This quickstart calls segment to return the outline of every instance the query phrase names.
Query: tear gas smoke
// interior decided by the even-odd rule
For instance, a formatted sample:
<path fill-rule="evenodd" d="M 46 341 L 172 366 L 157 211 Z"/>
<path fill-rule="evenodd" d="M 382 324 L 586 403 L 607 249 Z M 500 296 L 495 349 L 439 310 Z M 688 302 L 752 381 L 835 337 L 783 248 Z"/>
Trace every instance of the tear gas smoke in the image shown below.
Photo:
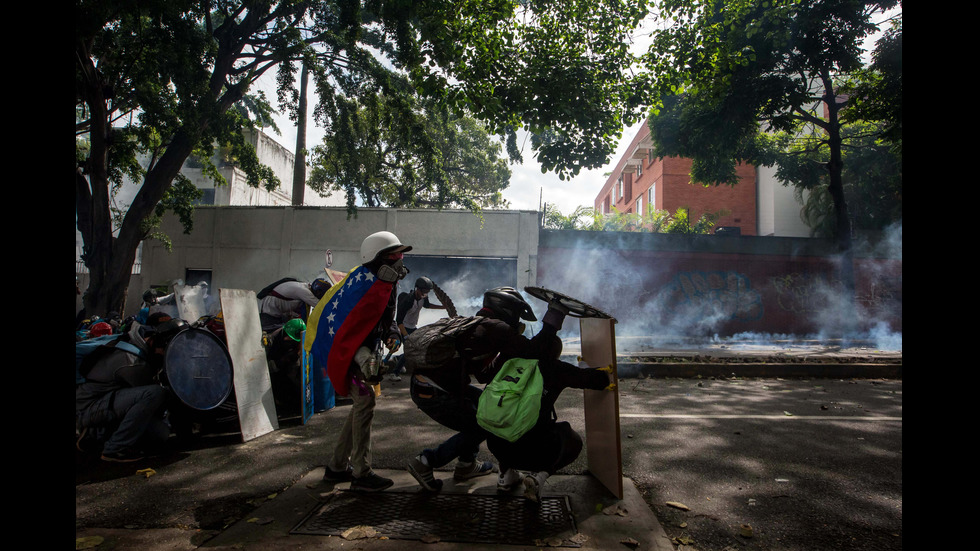
<path fill-rule="evenodd" d="M 576 298 L 616 317 L 617 352 L 626 353 L 651 346 L 696 347 L 705 343 L 725 343 L 730 347 L 763 345 L 772 346 L 806 342 L 838 343 L 842 346 L 861 346 L 886 351 L 902 351 L 902 332 L 888 321 L 901 319 L 901 277 L 873 262 L 861 262 L 861 279 L 872 283 L 857 290 L 852 299 L 837 281 L 812 273 L 801 279 L 775 278 L 766 282 L 753 282 L 736 270 L 705 273 L 657 262 L 628 262 L 629 248 L 582 246 L 571 249 L 562 266 L 549 266 L 546 274 L 539 271 L 538 285 Z M 443 265 L 437 274 L 428 273 L 424 262 L 408 264 L 412 270 L 407 287 L 414 285 L 413 276 L 429 276 L 451 297 L 460 315 L 473 315 L 482 305 L 482 291 L 501 285 L 513 285 L 513 271 L 469 268 L 467 260 L 459 259 L 452 265 Z M 741 322 L 751 323 L 765 316 L 762 292 L 793 294 L 791 309 L 815 329 L 804 334 L 786 334 L 730 330 Z M 874 245 L 856 241 L 854 249 L 869 252 L 866 256 L 900 262 L 902 258 L 902 225 L 896 224 Z M 559 334 L 567 342 L 579 339 L 579 323 L 570 315 Z M 548 307 L 542 300 L 523 294 L 540 321 Z M 425 309 L 420 315 L 419 326 L 444 316 L 446 311 Z M 845 327 L 840 316 L 846 304 L 854 314 Z M 540 322 L 527 322 L 527 336 L 540 329 Z M 833 259 L 835 274 L 839 259 Z M 779 288 L 788 282 L 793 288 Z M 668 284 L 650 285 L 659 281 Z"/>

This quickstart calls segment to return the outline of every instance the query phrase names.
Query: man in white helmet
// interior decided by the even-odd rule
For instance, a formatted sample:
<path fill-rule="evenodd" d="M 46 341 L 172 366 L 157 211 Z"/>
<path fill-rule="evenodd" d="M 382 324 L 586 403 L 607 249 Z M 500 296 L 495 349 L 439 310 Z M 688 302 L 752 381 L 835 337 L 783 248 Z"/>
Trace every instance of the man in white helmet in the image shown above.
<path fill-rule="evenodd" d="M 331 482 L 351 481 L 351 490 L 380 491 L 392 486 L 392 480 L 377 475 L 371 468 L 371 427 L 377 398 L 371 385 L 380 381 L 379 359 L 382 343 L 391 351 L 400 345 L 399 334 L 394 321 L 396 304 L 397 284 L 408 272 L 403 263 L 403 254 L 413 247 L 401 243 L 392 232 L 383 231 L 369 235 L 362 243 L 360 252 L 362 264 L 350 271 L 344 279 L 326 293 L 311 315 L 304 346 L 314 357 L 318 365 L 323 366 L 338 395 L 351 397 L 353 404 L 341 430 L 335 449 L 326 462 L 324 480 Z"/>

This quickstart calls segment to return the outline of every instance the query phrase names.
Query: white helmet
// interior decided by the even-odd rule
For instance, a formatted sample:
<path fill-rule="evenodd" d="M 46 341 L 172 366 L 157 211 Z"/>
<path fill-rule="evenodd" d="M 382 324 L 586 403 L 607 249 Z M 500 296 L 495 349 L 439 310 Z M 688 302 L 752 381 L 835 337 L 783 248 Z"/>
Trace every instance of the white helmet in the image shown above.
<path fill-rule="evenodd" d="M 379 255 L 395 252 L 406 252 L 411 250 L 412 246 L 403 245 L 393 233 L 386 231 L 381 231 L 370 235 L 363 240 L 360 251 L 361 259 L 362 263 L 367 263 L 379 257 Z"/>

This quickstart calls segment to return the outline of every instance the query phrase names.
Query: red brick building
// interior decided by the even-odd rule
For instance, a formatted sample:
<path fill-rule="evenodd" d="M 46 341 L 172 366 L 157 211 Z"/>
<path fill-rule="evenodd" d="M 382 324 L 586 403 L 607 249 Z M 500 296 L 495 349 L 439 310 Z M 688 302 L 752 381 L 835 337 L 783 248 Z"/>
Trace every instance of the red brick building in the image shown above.
<path fill-rule="evenodd" d="M 649 136 L 649 127 L 644 124 L 596 197 L 594 207 L 603 213 L 613 213 L 613 207 L 621 213 L 634 213 L 645 215 L 651 210 L 665 210 L 672 214 L 679 208 L 688 208 L 690 220 L 694 223 L 702 214 L 724 211 L 729 212 L 718 220 L 715 227 L 737 228 L 741 235 L 757 235 L 757 174 L 755 166 L 739 165 L 736 170 L 740 180 L 736 185 L 705 186 L 690 182 L 691 159 L 675 157 L 657 158 Z"/>

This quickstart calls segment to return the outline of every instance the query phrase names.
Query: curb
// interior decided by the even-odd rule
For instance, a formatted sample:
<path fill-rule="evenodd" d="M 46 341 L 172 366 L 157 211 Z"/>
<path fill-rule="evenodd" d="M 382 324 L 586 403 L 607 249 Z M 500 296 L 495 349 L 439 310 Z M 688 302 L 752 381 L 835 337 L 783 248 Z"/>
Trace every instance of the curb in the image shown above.
<path fill-rule="evenodd" d="M 845 379 L 902 379 L 902 364 L 848 363 L 782 363 L 718 362 L 714 363 L 692 362 L 673 362 L 633 363 L 617 363 L 618 373 L 621 378 L 735 378 L 739 377 L 760 378 L 822 378 Z"/>

